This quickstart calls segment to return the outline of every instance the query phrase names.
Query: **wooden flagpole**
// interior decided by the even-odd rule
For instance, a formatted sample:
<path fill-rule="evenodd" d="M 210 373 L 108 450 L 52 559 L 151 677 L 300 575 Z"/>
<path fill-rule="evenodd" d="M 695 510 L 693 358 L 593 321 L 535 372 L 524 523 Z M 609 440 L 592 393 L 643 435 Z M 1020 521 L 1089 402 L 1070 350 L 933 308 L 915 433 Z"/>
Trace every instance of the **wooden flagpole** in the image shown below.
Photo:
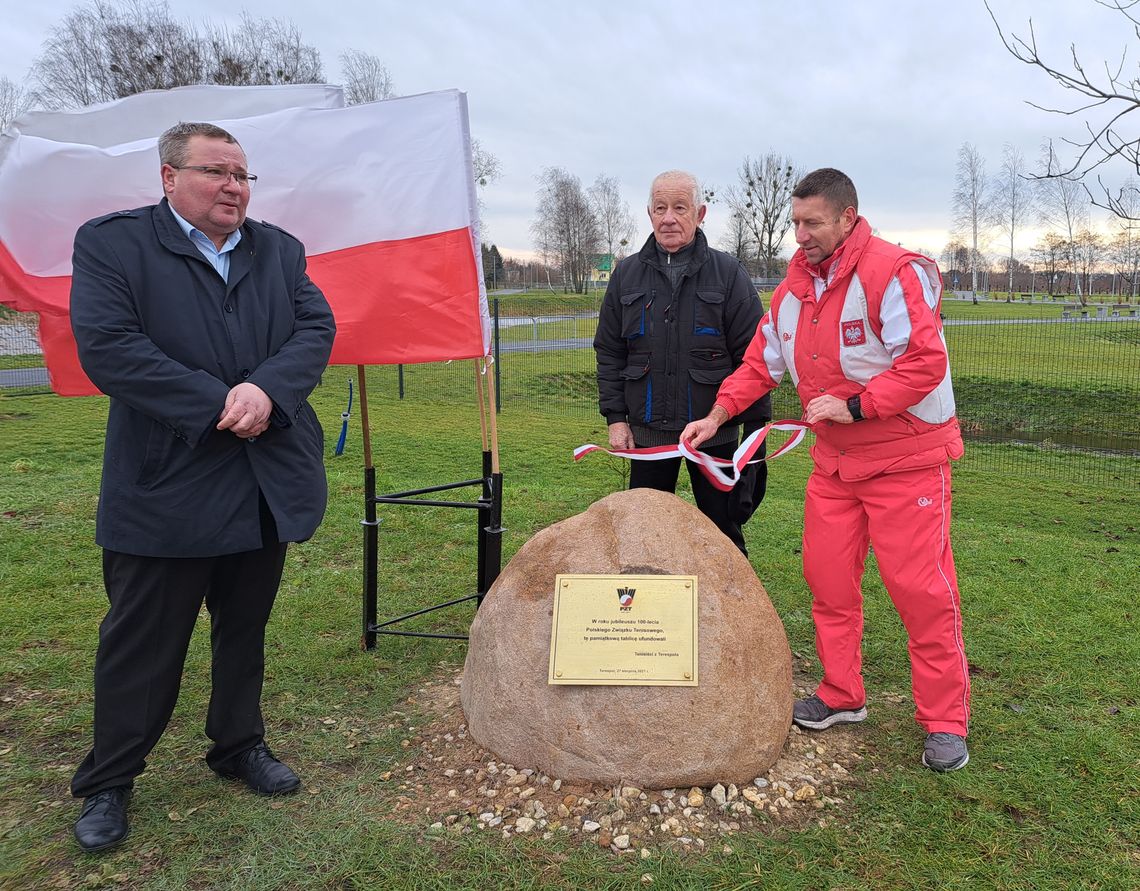
<path fill-rule="evenodd" d="M 475 375 L 475 385 L 479 409 L 479 415 L 481 430 L 483 452 L 489 451 L 488 436 L 488 429 L 485 402 L 486 402 L 483 381 L 484 374 L 481 368 L 481 360 L 476 358 L 473 362 Z"/>

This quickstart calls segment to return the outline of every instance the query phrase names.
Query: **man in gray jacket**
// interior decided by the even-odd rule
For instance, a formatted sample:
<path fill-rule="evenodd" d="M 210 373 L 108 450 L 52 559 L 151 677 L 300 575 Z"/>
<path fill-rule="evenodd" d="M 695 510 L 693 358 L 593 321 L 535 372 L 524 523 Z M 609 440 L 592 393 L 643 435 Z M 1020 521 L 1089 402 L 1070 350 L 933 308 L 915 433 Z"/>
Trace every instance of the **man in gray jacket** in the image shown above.
<path fill-rule="evenodd" d="M 747 272 L 734 257 L 709 247 L 700 225 L 706 212 L 696 179 L 688 172 L 670 171 L 657 175 L 651 186 L 648 213 L 654 231 L 640 251 L 618 263 L 604 296 L 595 341 L 600 410 L 607 420 L 611 449 L 675 445 L 682 428 L 710 411 L 720 383 L 739 365 L 763 315 L 763 306 Z M 753 464 L 730 494 L 713 488 L 694 463 L 686 461 L 696 504 L 742 552 L 747 553 L 741 527 L 764 496 L 767 465 Z M 675 491 L 681 459 L 631 461 L 630 486 Z M 738 444 L 739 428 L 734 425 L 721 431 L 703 450 L 717 457 L 730 458 Z M 771 419 L 770 398 L 766 396 L 737 418 L 747 433 Z"/>
<path fill-rule="evenodd" d="M 84 851 L 113 847 L 126 837 L 128 792 L 173 712 L 188 644 L 203 599 L 211 616 L 212 688 L 205 732 L 213 742 L 205 760 L 215 772 L 267 795 L 292 792 L 301 781 L 266 748 L 260 705 L 264 668 L 264 633 L 280 580 L 288 542 L 309 539 L 323 518 L 327 492 L 323 464 L 323 433 L 307 400 L 328 361 L 335 330 L 331 308 L 307 275 L 302 244 L 279 228 L 245 219 L 253 177 L 240 144 L 228 132 L 210 124 L 188 123 L 172 127 L 158 140 L 164 199 L 157 205 L 111 214 L 87 222 L 76 234 L 70 315 L 84 371 L 110 399 L 96 533 L 110 608 L 101 625 L 95 667 L 94 745 L 72 779 L 72 794 L 85 799 L 74 833 Z"/>

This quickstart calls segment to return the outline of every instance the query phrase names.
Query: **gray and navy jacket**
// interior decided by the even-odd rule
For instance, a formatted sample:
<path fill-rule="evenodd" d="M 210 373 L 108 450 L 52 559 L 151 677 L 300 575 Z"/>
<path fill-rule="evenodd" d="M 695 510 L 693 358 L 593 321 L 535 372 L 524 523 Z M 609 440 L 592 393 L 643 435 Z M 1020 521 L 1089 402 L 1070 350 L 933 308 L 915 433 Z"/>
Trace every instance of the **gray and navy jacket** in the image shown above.
<path fill-rule="evenodd" d="M 720 383 L 739 365 L 763 315 L 763 305 L 744 267 L 733 256 L 709 247 L 704 232 L 698 229 L 693 244 L 679 252 L 689 258 L 680 276 L 671 276 L 668 266 L 672 258 L 659 248 L 652 234 L 639 252 L 619 262 L 604 295 L 595 341 L 600 411 L 608 423 L 629 422 L 638 446 L 673 444 L 686 423 L 705 417 L 712 408 Z M 752 427 L 771 419 L 770 397 L 765 396 L 719 431 L 710 446 L 734 440 L 738 423 Z"/>

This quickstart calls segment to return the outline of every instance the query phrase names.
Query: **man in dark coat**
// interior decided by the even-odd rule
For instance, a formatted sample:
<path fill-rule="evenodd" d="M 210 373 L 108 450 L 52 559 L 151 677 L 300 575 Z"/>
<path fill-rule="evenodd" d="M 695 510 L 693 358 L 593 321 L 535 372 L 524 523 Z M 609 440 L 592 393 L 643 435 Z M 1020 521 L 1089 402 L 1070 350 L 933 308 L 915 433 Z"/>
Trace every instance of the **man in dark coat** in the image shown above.
<path fill-rule="evenodd" d="M 212 690 L 205 731 L 213 742 L 205 760 L 218 775 L 240 779 L 259 794 L 294 792 L 301 781 L 266 748 L 260 705 L 264 668 L 264 631 L 280 582 L 288 542 L 309 539 L 323 518 L 327 495 L 321 426 L 306 400 L 328 361 L 335 330 L 329 305 L 306 275 L 303 245 L 279 228 L 245 219 L 252 182 L 244 152 L 231 134 L 211 124 L 183 123 L 169 129 L 158 141 L 164 198 L 159 204 L 91 219 L 76 233 L 70 315 L 84 371 L 110 399 L 96 533 L 110 608 L 101 625 L 95 668 L 94 745 L 72 779 L 72 793 L 85 799 L 74 833 L 84 851 L 111 847 L 126 838 L 128 792 L 173 712 L 192 628 L 204 599 L 211 618 Z"/>
<path fill-rule="evenodd" d="M 600 410 L 607 420 L 611 449 L 676 445 L 681 429 L 711 409 L 719 384 L 739 365 L 763 315 L 763 306 L 747 272 L 733 256 L 710 248 L 699 226 L 706 213 L 695 177 L 679 170 L 658 174 L 651 186 L 648 213 L 654 231 L 640 251 L 618 263 L 603 299 L 595 341 Z M 761 501 L 766 485 L 766 464 L 752 464 L 730 494 L 713 487 L 693 462 L 686 462 L 696 504 L 742 552 L 747 553 L 741 528 Z M 681 458 L 631 462 L 630 488 L 646 487 L 675 492 Z M 703 450 L 719 458 L 730 458 L 738 445 L 738 425 L 721 430 Z M 771 418 L 770 398 L 766 396 L 740 417 L 746 435 Z"/>

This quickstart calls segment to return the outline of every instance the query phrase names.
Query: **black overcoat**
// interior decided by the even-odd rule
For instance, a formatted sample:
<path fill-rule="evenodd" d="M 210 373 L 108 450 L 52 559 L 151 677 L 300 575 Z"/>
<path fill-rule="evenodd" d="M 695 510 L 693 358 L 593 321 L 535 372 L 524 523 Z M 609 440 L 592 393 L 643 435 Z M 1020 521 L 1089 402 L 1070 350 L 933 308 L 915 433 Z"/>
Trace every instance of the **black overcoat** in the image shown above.
<path fill-rule="evenodd" d="M 291 235 L 269 224 L 245 221 L 226 283 L 182 231 L 164 199 L 160 204 L 100 217 L 81 226 L 75 238 L 70 315 L 84 371 L 110 399 L 96 535 L 99 545 L 122 553 L 166 557 L 215 556 L 260 548 L 259 489 L 273 514 L 281 542 L 309 539 L 323 518 L 327 497 L 321 425 L 307 400 L 327 363 L 336 327 L 327 301 L 307 275 L 303 245 Z M 216 428 L 229 390 L 246 380 L 266 391 L 274 405 L 269 429 L 251 442 Z"/>

